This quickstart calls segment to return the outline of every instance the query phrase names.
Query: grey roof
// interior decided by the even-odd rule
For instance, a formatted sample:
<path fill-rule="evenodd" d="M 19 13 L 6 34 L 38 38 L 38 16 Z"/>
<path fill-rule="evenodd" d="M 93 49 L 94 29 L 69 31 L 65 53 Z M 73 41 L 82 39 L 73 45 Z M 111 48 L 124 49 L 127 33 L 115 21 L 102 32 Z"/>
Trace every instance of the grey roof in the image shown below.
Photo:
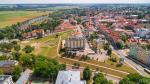
<path fill-rule="evenodd" d="M 81 81 L 80 78 L 80 71 L 73 71 L 69 70 L 67 71 L 59 71 L 56 82 L 56 84 L 86 84 L 86 82 L 85 81 Z"/>
<path fill-rule="evenodd" d="M 0 84 L 4 84 L 2 83 L 10 77 L 12 76 L 10 75 L 0 75 Z"/>
<path fill-rule="evenodd" d="M 15 60 L 3 60 L 1 61 L 0 62 L 0 67 L 9 66 L 15 65 L 15 64 L 19 62 Z"/>

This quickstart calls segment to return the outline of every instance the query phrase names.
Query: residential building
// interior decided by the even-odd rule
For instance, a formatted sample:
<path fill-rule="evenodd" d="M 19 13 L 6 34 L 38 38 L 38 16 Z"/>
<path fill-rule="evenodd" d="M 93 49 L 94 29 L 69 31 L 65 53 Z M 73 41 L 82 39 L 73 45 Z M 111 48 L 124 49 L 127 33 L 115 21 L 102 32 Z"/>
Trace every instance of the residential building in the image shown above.
<path fill-rule="evenodd" d="M 84 49 L 85 47 L 85 38 L 83 37 L 71 37 L 73 38 L 69 38 L 65 40 L 64 44 L 65 48 L 67 48 L 71 50 L 80 49 Z"/>
<path fill-rule="evenodd" d="M 12 76 L 8 75 L 0 75 L 0 84 L 13 84 Z"/>
<path fill-rule="evenodd" d="M 43 29 L 35 29 L 37 30 L 33 30 L 30 32 L 23 33 L 22 36 L 23 39 L 36 38 L 41 35 L 42 36 L 45 34 Z"/>
<path fill-rule="evenodd" d="M 149 34 L 150 30 L 145 28 L 141 28 L 139 29 L 140 28 L 136 29 L 136 35 L 141 38 L 145 38 L 149 36 L 146 36 Z"/>
<path fill-rule="evenodd" d="M 5 73 L 11 73 L 14 69 L 14 67 L 18 65 L 18 61 L 14 60 L 4 60 L 0 61 L 0 70 L 1 68 L 4 72 Z"/>
<path fill-rule="evenodd" d="M 59 71 L 56 81 L 56 83 L 54 84 L 86 84 L 86 81 L 81 81 L 80 78 L 81 78 L 80 75 L 80 71 L 73 71 L 69 70 L 67 71 Z"/>
<path fill-rule="evenodd" d="M 59 32 L 67 30 L 75 29 L 76 27 L 76 26 L 71 24 L 68 20 L 64 20 L 64 22 L 63 20 L 59 26 L 55 28 L 55 32 Z"/>
<path fill-rule="evenodd" d="M 141 47 L 142 46 L 138 46 L 137 44 L 131 44 L 130 49 L 129 57 L 130 55 L 130 57 L 135 59 L 146 65 L 150 66 L 150 51 Z"/>

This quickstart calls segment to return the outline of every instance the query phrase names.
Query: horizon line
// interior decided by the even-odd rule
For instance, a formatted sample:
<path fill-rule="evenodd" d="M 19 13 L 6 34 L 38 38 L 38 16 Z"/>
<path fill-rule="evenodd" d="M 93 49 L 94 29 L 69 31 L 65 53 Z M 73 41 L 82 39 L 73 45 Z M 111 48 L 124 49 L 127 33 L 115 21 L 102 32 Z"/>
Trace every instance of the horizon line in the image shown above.
<path fill-rule="evenodd" d="M 25 4 L 28 5 L 44 5 L 57 4 L 150 4 L 150 2 L 146 2 L 142 3 L 0 3 L 0 5 L 22 5 L 20 4 L 25 5 Z"/>

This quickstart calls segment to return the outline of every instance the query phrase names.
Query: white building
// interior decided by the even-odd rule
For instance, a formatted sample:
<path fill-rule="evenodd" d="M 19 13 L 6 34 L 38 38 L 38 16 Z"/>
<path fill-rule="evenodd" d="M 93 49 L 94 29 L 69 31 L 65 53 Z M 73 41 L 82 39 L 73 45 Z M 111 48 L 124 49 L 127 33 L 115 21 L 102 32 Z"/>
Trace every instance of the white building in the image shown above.
<path fill-rule="evenodd" d="M 149 35 L 150 30 L 145 28 L 140 28 L 142 29 L 136 29 L 136 35 L 139 37 L 144 38 L 142 37 L 147 37 L 148 33 Z"/>
<path fill-rule="evenodd" d="M 12 77 L 13 76 L 7 75 L 0 75 L 0 84 L 13 84 Z"/>
<path fill-rule="evenodd" d="M 80 71 L 73 71 L 70 70 L 66 71 L 59 71 L 56 81 L 56 84 L 86 84 L 86 81 L 81 81 L 80 78 Z"/>

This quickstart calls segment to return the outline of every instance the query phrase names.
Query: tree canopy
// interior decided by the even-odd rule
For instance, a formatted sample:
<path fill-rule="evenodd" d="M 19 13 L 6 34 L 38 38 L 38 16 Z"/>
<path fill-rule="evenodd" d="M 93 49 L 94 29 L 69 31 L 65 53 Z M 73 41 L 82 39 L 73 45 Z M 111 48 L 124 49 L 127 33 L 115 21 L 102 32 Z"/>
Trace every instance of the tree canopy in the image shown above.
<path fill-rule="evenodd" d="M 83 79 L 86 80 L 90 80 L 90 78 L 92 74 L 92 72 L 89 67 L 86 67 L 83 72 Z"/>
<path fill-rule="evenodd" d="M 29 45 L 28 45 L 24 47 L 23 51 L 26 53 L 31 53 L 34 49 L 34 47 L 32 47 Z"/>
<path fill-rule="evenodd" d="M 114 84 L 112 82 L 107 80 L 102 73 L 97 73 L 93 78 L 93 84 Z"/>
<path fill-rule="evenodd" d="M 43 78 L 51 77 L 49 78 L 54 77 L 55 79 L 58 73 L 58 71 L 63 70 L 65 70 L 66 66 L 63 64 L 59 64 L 56 60 L 52 59 L 48 59 L 42 56 L 38 56 L 36 59 L 34 67 L 34 75 L 40 77 L 45 77 Z"/>
<path fill-rule="evenodd" d="M 130 74 L 128 75 L 122 79 L 119 83 L 120 84 L 149 84 L 150 82 L 150 78 L 144 77 L 138 74 Z"/>

